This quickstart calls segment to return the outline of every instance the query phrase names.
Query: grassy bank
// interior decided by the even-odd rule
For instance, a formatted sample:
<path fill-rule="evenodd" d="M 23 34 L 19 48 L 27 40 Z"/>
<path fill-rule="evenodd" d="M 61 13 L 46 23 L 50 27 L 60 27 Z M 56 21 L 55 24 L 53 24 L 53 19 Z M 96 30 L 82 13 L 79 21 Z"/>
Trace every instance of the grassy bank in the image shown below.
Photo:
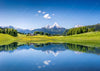
<path fill-rule="evenodd" d="M 90 32 L 88 33 L 80 34 L 69 36 L 38 36 L 40 35 L 36 36 L 32 36 L 20 35 L 18 36 L 18 40 L 19 42 L 28 43 L 46 43 L 50 42 L 55 43 L 70 43 L 84 45 L 89 46 L 93 46 L 100 47 L 100 32 Z"/>
<path fill-rule="evenodd" d="M 16 39 L 16 38 L 7 34 L 1 34 L 0 32 L 0 45 L 7 45 L 15 41 Z"/>
<path fill-rule="evenodd" d="M 5 34 L 0 34 L 0 45 L 3 45 L 8 44 L 14 42 L 19 42 L 20 44 L 24 43 L 22 44 L 31 43 L 49 43 L 47 42 L 56 43 L 70 43 L 82 45 L 91 46 L 100 47 L 100 32 L 91 32 L 87 33 L 81 34 L 69 36 L 39 36 L 41 35 L 33 36 L 28 36 L 19 34 L 18 37 L 13 37 L 9 35 Z"/>

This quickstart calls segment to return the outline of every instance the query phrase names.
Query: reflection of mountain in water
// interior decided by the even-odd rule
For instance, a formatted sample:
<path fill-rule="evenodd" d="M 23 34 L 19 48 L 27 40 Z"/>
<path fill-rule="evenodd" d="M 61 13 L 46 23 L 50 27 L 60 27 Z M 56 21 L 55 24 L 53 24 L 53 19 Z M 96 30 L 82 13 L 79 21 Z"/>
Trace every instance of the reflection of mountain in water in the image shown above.
<path fill-rule="evenodd" d="M 74 44 L 64 43 L 60 44 L 62 43 L 58 44 L 51 43 L 41 44 L 37 44 L 35 43 L 27 45 L 22 45 L 18 46 L 17 42 L 14 42 L 14 43 L 7 45 L 0 46 L 0 53 L 2 51 L 9 52 L 13 52 L 15 49 L 18 50 L 28 49 L 39 50 L 43 52 L 46 52 L 47 54 L 51 54 L 50 53 L 56 56 L 61 52 L 67 50 L 67 49 L 70 50 L 76 51 L 80 53 L 80 52 L 84 52 L 89 53 L 98 54 L 99 56 L 100 52 L 100 48 L 90 47 L 79 45 Z"/>
<path fill-rule="evenodd" d="M 24 49 L 30 49 L 30 48 L 35 50 L 39 50 L 46 53 L 46 54 L 50 54 L 50 53 L 54 55 L 55 56 L 56 56 L 61 52 L 66 50 L 63 45 L 64 44 L 51 44 L 53 43 L 40 44 L 33 43 L 33 44 L 28 45 L 24 45 L 24 47 L 22 46 L 18 48 L 19 50 Z"/>
<path fill-rule="evenodd" d="M 32 44 L 36 47 L 32 47 L 36 50 L 40 50 L 47 53 L 48 55 L 50 53 L 54 55 L 55 56 L 56 56 L 61 52 L 66 50 L 63 45 L 64 44 L 54 44 L 48 43 L 50 44 L 43 44 L 45 45 L 41 44 L 40 45 L 40 46 L 43 45 L 43 47 L 37 47 L 36 49 L 37 44 Z M 30 45 L 31 47 L 33 46 L 31 45 Z M 39 46 L 39 45 L 38 44 L 38 46 Z"/>

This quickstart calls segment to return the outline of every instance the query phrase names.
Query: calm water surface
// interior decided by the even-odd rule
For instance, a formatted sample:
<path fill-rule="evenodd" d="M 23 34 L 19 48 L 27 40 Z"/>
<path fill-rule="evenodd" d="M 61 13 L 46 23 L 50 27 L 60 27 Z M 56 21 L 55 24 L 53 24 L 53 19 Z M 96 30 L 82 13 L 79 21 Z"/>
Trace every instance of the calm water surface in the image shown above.
<path fill-rule="evenodd" d="M 0 46 L 0 71 L 100 71 L 100 48 L 94 47 L 89 47 L 77 45 L 65 43 L 63 44 L 53 44 L 49 43 L 45 44 L 35 44 L 21 45 L 17 45 L 16 41 L 15 43 L 14 43 L 7 45 Z"/>

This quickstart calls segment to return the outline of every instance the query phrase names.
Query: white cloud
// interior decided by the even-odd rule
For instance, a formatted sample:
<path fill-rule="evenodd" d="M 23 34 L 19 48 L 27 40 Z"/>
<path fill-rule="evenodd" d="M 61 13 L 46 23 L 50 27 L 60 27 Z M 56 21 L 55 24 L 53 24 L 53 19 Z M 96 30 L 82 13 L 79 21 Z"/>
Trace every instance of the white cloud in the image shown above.
<path fill-rule="evenodd" d="M 47 12 L 42 12 L 42 14 L 45 14 Z"/>
<path fill-rule="evenodd" d="M 50 15 L 48 18 L 49 19 L 51 19 Z"/>
<path fill-rule="evenodd" d="M 51 19 L 50 15 L 49 14 L 45 14 L 43 17 L 46 19 Z"/>
<path fill-rule="evenodd" d="M 47 60 L 43 62 L 45 65 L 49 65 L 49 64 L 51 61 L 52 60 Z"/>
<path fill-rule="evenodd" d="M 43 11 L 39 10 L 38 13 L 41 13 Z"/>
<path fill-rule="evenodd" d="M 49 14 L 46 14 L 42 17 L 47 18 L 49 17 Z"/>

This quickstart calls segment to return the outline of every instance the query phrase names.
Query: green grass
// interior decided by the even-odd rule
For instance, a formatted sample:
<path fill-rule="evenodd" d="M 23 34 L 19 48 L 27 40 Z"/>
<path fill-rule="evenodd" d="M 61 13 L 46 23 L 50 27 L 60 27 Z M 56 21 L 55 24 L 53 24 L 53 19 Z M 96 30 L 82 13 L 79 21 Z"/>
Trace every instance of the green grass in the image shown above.
<path fill-rule="evenodd" d="M 22 44 L 31 43 L 49 43 L 47 42 L 56 43 L 71 43 L 76 44 L 83 45 L 87 46 L 100 47 L 100 32 L 90 32 L 88 33 L 80 34 L 69 36 L 43 36 L 39 35 L 35 36 L 29 36 L 18 34 L 18 38 L 17 36 L 16 38 L 6 34 L 0 34 L 0 45 L 3 44 L 7 44 L 12 42 L 16 42 L 15 41 L 20 43 L 20 44 L 24 43 Z"/>
<path fill-rule="evenodd" d="M 0 32 L 0 45 L 7 45 L 15 41 L 16 39 L 16 38 L 7 34 L 1 34 Z"/>
<path fill-rule="evenodd" d="M 91 46 L 95 47 L 93 46 L 100 47 L 100 32 L 90 32 L 88 33 L 80 34 L 69 36 L 43 36 L 37 35 L 39 36 L 33 36 L 19 35 L 18 40 L 19 42 L 28 43 L 46 43 L 50 42 L 55 43 L 71 43 L 76 44 L 90 46 Z"/>

